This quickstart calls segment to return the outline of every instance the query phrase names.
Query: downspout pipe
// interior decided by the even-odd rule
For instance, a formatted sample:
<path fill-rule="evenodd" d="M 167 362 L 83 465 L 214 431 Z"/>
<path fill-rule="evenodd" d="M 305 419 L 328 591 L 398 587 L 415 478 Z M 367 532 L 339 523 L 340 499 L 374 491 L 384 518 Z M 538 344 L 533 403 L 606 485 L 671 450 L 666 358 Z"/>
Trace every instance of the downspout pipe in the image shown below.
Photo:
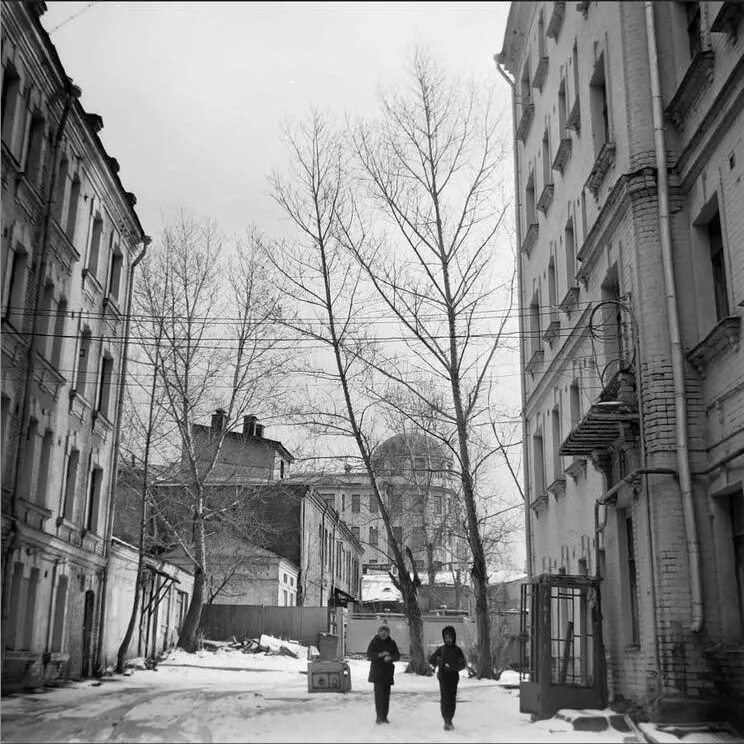
<path fill-rule="evenodd" d="M 529 501 L 529 457 L 527 437 L 526 414 L 526 392 L 524 384 L 524 351 L 520 344 L 520 377 L 523 465 L 523 471 L 525 484 L 524 495 L 524 510 L 526 565 L 526 573 L 529 582 L 533 576 L 533 567 L 531 513 Z M 518 298 L 519 310 L 518 314 L 520 338 L 524 338 L 524 320 L 521 305 L 523 294 L 522 282 L 521 237 L 518 143 L 514 133 L 513 140 L 514 184 L 515 204 L 515 225 L 517 240 L 516 260 L 517 264 Z M 517 105 L 516 84 L 504 70 L 501 55 L 497 54 L 493 57 L 498 72 L 504 79 L 511 89 L 513 126 L 513 130 L 516 134 L 517 118 Z"/>
<path fill-rule="evenodd" d="M 672 363 L 677 441 L 677 464 L 683 510 L 690 575 L 692 614 L 691 631 L 698 634 L 704 625 L 704 610 L 702 592 L 702 573 L 700 547 L 694 508 L 687 427 L 688 414 L 686 400 L 684 362 L 678 311 L 672 251 L 671 224 L 669 205 L 669 192 L 662 101 L 653 2 L 645 0 L 645 10 L 656 162 L 660 234 Z"/>
<path fill-rule="evenodd" d="M 123 351 L 117 398 L 117 407 L 114 438 L 112 448 L 109 481 L 109 505 L 104 544 L 105 564 L 101 586 L 101 592 L 98 641 L 96 653 L 96 666 L 100 674 L 105 670 L 101 669 L 105 631 L 106 594 L 108 582 L 110 558 L 110 550 L 113 528 L 114 508 L 115 510 L 114 498 L 118 468 L 121 425 L 125 393 L 133 290 L 135 269 L 145 256 L 147 248 L 151 242 L 151 238 L 144 234 L 139 242 L 143 247 L 131 264 L 128 279 Z M 142 569 L 142 545 L 140 545 L 140 558 L 138 566 L 138 579 L 136 588 L 139 592 L 139 573 Z"/>
<path fill-rule="evenodd" d="M 599 497 L 595 500 L 594 509 L 595 537 L 595 575 L 601 578 L 599 574 L 599 536 L 606 526 L 607 514 L 606 510 L 602 523 L 599 522 L 599 510 L 600 506 L 606 506 L 615 500 L 620 489 L 643 475 L 677 475 L 677 470 L 670 468 L 639 468 L 634 470 L 619 481 Z"/>

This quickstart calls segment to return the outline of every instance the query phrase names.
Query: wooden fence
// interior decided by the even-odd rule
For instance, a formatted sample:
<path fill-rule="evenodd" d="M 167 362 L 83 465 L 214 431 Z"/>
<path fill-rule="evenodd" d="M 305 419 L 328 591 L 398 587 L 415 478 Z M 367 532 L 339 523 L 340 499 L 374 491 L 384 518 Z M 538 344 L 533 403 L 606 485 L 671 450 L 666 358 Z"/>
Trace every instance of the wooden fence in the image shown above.
<path fill-rule="evenodd" d="M 206 605 L 203 607 L 200 627 L 204 637 L 210 640 L 226 640 L 233 636 L 238 640 L 257 638 L 264 634 L 287 640 L 294 640 L 306 645 L 318 645 L 319 634 L 329 631 L 329 609 L 325 607 L 297 607 L 246 605 Z"/>

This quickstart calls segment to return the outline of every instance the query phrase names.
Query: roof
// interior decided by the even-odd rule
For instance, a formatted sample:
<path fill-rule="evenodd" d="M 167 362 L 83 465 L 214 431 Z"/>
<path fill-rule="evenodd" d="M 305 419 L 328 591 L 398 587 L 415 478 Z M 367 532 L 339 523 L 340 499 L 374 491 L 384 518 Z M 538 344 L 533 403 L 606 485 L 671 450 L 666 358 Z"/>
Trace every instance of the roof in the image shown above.
<path fill-rule="evenodd" d="M 520 64 L 526 39 L 530 29 L 531 21 L 537 5 L 535 2 L 511 2 L 502 49 L 498 56 L 499 63 L 516 78 L 519 72 Z"/>
<path fill-rule="evenodd" d="M 245 434 L 241 431 L 226 431 L 224 433 L 226 438 L 242 443 L 264 443 L 271 446 L 281 454 L 284 458 L 290 462 L 294 462 L 294 457 L 284 446 L 281 442 L 261 436 L 254 436 Z M 193 429 L 197 431 L 211 432 L 214 431 L 211 426 L 202 424 L 193 424 Z"/>

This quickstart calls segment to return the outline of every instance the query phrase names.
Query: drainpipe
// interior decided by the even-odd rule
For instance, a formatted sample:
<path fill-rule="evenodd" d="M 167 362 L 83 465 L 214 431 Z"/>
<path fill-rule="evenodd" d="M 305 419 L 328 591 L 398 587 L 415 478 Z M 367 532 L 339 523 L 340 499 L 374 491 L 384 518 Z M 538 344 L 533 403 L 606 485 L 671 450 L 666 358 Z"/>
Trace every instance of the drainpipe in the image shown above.
<path fill-rule="evenodd" d="M 525 483 L 524 502 L 525 545 L 526 549 L 526 570 L 528 581 L 532 581 L 533 571 L 531 515 L 529 500 L 529 457 L 525 414 L 526 410 L 526 393 L 524 383 L 524 350 L 520 344 L 520 379 L 522 432 L 523 470 Z M 521 310 L 522 292 L 521 237 L 519 174 L 518 143 L 515 133 L 513 140 L 514 183 L 515 205 L 515 224 L 517 239 L 516 262 L 517 262 L 518 298 L 519 313 L 518 313 L 520 338 L 524 338 L 524 319 Z M 501 55 L 495 54 L 494 59 L 497 70 L 511 88 L 513 125 L 513 129 L 516 134 L 517 118 L 516 83 L 508 75 L 502 67 Z"/>
<path fill-rule="evenodd" d="M 106 595 L 108 582 L 110 549 L 113 529 L 114 503 L 114 496 L 118 469 L 121 422 L 126 381 L 127 362 L 134 277 L 134 270 L 144 257 L 148 246 L 151 242 L 151 238 L 144 234 L 140 241 L 142 249 L 132 262 L 128 276 L 128 280 L 124 337 L 124 343 L 119 383 L 114 439 L 112 448 L 109 481 L 109 505 L 106 529 L 104 537 L 104 552 L 105 564 L 101 586 L 101 595 L 99 615 L 99 629 L 95 663 L 99 673 L 105 672 L 101 667 L 105 627 Z M 139 592 L 139 578 L 142 567 L 142 539 L 141 541 L 136 588 Z"/>
<path fill-rule="evenodd" d="M 694 509 L 687 428 L 687 409 L 685 391 L 684 361 L 678 312 L 672 250 L 669 204 L 669 193 L 661 91 L 653 3 L 649 0 L 644 3 L 645 9 L 656 161 L 660 233 L 666 295 L 674 389 L 677 438 L 677 463 L 686 535 L 686 541 L 690 573 L 690 583 L 692 607 L 692 619 L 690 630 L 696 634 L 702 629 L 704 621 L 704 610 L 702 598 L 702 577 L 700 548 Z"/>
<path fill-rule="evenodd" d="M 48 257 L 47 239 L 58 170 L 57 165 L 59 148 L 73 102 L 81 96 L 81 89 L 66 78 L 63 90 L 57 93 L 65 96 L 63 110 L 54 138 L 51 155 L 51 173 L 45 202 L 41 235 L 39 245 L 41 253 L 35 274 L 36 294 L 26 361 L 24 390 L 21 406 L 21 431 L 18 441 L 12 483 L 10 511 L 11 517 L 10 531 L 2 550 L 5 567 L 2 573 L 2 597 L 9 597 L 8 589 L 11 559 L 18 536 L 17 513 L 18 487 L 20 483 L 23 433 L 28 431 L 27 420 L 29 412 L 34 362 L 36 351 L 34 342 L 39 330 L 41 290 Z M 3 612 L 3 625 L 5 621 L 5 606 Z"/>

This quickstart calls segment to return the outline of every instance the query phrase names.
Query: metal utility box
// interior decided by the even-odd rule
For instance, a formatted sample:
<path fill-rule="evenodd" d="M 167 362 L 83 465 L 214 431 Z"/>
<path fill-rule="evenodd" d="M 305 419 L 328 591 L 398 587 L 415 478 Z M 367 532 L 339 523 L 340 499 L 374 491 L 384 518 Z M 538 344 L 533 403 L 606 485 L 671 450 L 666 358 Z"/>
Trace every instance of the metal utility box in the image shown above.
<path fill-rule="evenodd" d="M 351 690 L 351 682 L 350 669 L 348 663 L 341 661 L 320 661 L 308 662 L 308 692 L 347 692 Z"/>
<path fill-rule="evenodd" d="M 320 632 L 318 639 L 318 648 L 320 660 L 327 661 L 336 660 L 338 657 L 338 635 L 330 633 Z"/>
<path fill-rule="evenodd" d="M 600 602 L 600 579 L 583 576 L 544 574 L 521 586 L 520 669 L 520 713 L 531 713 L 538 719 L 549 718 L 562 708 L 604 708 L 607 704 L 605 663 Z"/>

